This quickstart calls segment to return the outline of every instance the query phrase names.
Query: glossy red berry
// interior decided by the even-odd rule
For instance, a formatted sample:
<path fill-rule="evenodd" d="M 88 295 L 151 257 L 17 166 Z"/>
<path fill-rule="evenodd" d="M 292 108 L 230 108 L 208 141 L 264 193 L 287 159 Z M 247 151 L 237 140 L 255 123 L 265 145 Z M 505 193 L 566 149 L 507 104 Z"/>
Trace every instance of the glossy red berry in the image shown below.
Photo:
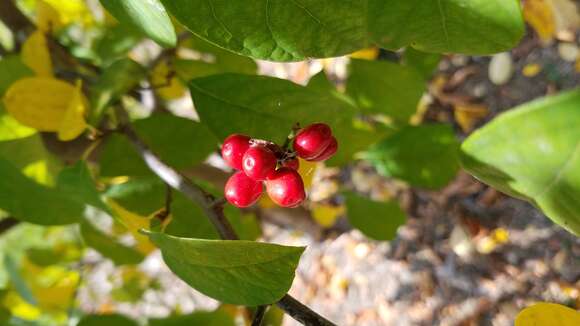
<path fill-rule="evenodd" d="M 286 167 L 294 170 L 298 170 L 300 165 L 299 162 L 300 161 L 296 158 L 292 158 L 292 159 L 287 160 L 282 163 L 282 167 Z"/>
<path fill-rule="evenodd" d="M 235 172 L 228 180 L 225 186 L 225 199 L 233 205 L 241 208 L 253 205 L 259 198 L 263 190 L 263 184 L 248 177 L 242 172 Z"/>
<path fill-rule="evenodd" d="M 242 162 L 243 156 L 250 146 L 250 137 L 244 135 L 238 134 L 232 134 L 226 138 L 222 146 L 221 154 L 225 162 L 233 169 L 242 170 Z"/>
<path fill-rule="evenodd" d="M 272 201 L 282 207 L 295 207 L 304 201 L 306 196 L 303 181 L 297 171 L 283 167 L 274 172 L 268 179 L 266 182 L 266 186 L 267 192 Z"/>
<path fill-rule="evenodd" d="M 276 167 L 277 161 L 275 154 L 269 149 L 267 147 L 258 145 L 250 147 L 246 152 L 243 157 L 242 165 L 244 173 L 249 177 L 257 181 L 265 180 L 271 173 L 273 173 Z"/>
<path fill-rule="evenodd" d="M 329 126 L 323 123 L 316 123 L 308 126 L 299 132 L 294 139 L 293 147 L 299 157 L 307 160 L 316 157 L 322 153 L 330 143 L 332 135 L 332 132 Z"/>
<path fill-rule="evenodd" d="M 326 149 L 319 155 L 311 160 L 312 161 L 324 161 L 328 159 L 334 155 L 337 151 L 338 147 L 338 143 L 335 137 L 332 137 L 330 143 Z"/>

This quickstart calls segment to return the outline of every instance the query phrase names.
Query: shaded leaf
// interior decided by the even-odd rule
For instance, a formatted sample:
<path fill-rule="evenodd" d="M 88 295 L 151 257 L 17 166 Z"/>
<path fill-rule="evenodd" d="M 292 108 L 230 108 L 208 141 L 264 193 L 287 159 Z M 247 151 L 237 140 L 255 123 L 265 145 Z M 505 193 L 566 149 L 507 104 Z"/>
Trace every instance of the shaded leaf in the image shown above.
<path fill-rule="evenodd" d="M 411 47 L 407 47 L 403 55 L 402 59 L 402 63 L 405 65 L 413 68 L 420 72 L 421 75 L 426 79 L 430 79 L 438 65 L 442 56 L 439 54 L 428 53 L 417 50 Z"/>
<path fill-rule="evenodd" d="M 398 228 L 406 222 L 406 215 L 400 208 L 398 203 L 393 201 L 385 202 L 378 202 L 370 200 L 353 193 L 347 193 L 346 198 L 347 214 L 349 223 L 369 237 L 378 240 L 391 240 L 396 236 Z"/>
<path fill-rule="evenodd" d="M 112 260 L 116 265 L 137 264 L 141 262 L 144 258 L 144 255 L 130 247 L 128 247 L 119 243 L 114 239 L 94 227 L 88 222 L 83 222 L 80 226 L 81 234 L 86 244 L 97 251 L 104 256 Z"/>
<path fill-rule="evenodd" d="M 87 165 L 84 161 L 79 161 L 74 165 L 63 169 L 58 176 L 57 185 L 57 189 L 65 195 L 81 204 L 85 204 L 90 205 L 103 211 L 111 214 L 110 208 L 102 201 L 99 193 L 96 188 L 95 184 Z"/>
<path fill-rule="evenodd" d="M 474 133 L 463 143 L 461 157 L 464 168 L 479 179 L 503 192 L 532 202 L 556 223 L 575 234 L 580 235 L 580 166 L 580 109 L 580 90 L 575 90 L 555 96 L 545 98 L 525 104 L 501 115 Z"/>
<path fill-rule="evenodd" d="M 294 278 L 294 272 L 304 248 L 283 246 L 272 244 L 240 240 L 236 241 L 206 240 L 179 238 L 159 233 L 150 233 L 149 237 L 161 250 L 166 263 L 175 274 L 195 289 L 213 298 L 225 303 L 254 306 L 276 302 L 288 291 Z"/>
<path fill-rule="evenodd" d="M 17 168 L 4 159 L 0 158 L 0 204 L 0 208 L 8 212 L 17 219 L 36 224 L 45 225 L 55 225 L 68 224 L 77 222 L 82 215 L 84 206 L 70 199 L 67 195 L 60 192 L 58 190 L 45 187 L 38 184 L 21 174 Z"/>
<path fill-rule="evenodd" d="M 21 54 L 22 62 L 26 64 L 36 75 L 44 77 L 53 77 L 53 66 L 49 50 L 47 44 L 47 40 L 45 35 L 42 31 L 38 30 L 31 34 L 22 46 L 22 50 Z"/>
<path fill-rule="evenodd" d="M 145 1 L 139 0 L 100 0 L 101 4 L 120 22 L 134 27 L 161 45 L 167 47 L 172 47 L 177 45 L 177 38 L 172 24 L 170 18 L 165 10 L 164 6 L 157 0 L 149 0 Z"/>
<path fill-rule="evenodd" d="M 383 175 L 403 180 L 413 186 L 428 188 L 439 188 L 445 186 L 455 175 L 459 167 L 458 156 L 457 152 L 459 144 L 451 127 L 446 125 L 424 125 L 422 126 L 408 126 L 370 148 L 362 157 L 370 161 L 377 169 Z"/>
<path fill-rule="evenodd" d="M 116 314 L 109 315 L 90 315 L 83 317 L 77 325 L 78 326 L 104 326 L 102 325 L 111 326 L 139 326 L 136 322 L 124 316 Z"/>
<path fill-rule="evenodd" d="M 402 123 L 407 123 L 409 119 L 416 111 L 420 99 L 426 87 L 425 81 L 423 75 L 413 68 L 385 61 L 351 60 L 349 67 L 350 74 L 347 83 L 347 93 L 354 98 L 360 108 L 373 112 L 386 114 L 395 120 Z"/>
<path fill-rule="evenodd" d="M 226 312 L 221 309 L 209 312 L 203 311 L 197 311 L 191 314 L 178 316 L 174 316 L 161 319 L 149 319 L 149 326 L 188 326 L 192 325 L 215 326 L 235 326 L 236 324 L 233 318 Z"/>

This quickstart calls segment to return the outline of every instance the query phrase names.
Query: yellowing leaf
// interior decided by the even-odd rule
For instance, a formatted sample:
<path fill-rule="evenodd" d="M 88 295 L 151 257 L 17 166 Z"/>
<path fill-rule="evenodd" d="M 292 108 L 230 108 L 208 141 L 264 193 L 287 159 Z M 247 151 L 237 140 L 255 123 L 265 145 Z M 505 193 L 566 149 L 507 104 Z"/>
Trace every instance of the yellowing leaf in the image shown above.
<path fill-rule="evenodd" d="M 468 132 L 472 130 L 476 123 L 488 115 L 488 108 L 482 105 L 456 105 L 454 112 L 454 116 L 456 121 L 464 132 Z"/>
<path fill-rule="evenodd" d="M 345 213 L 345 206 L 317 205 L 312 209 L 312 215 L 315 221 L 320 225 L 324 227 L 329 227 L 333 225 L 339 216 Z"/>
<path fill-rule="evenodd" d="M 575 71 L 578 73 L 580 73 L 580 56 L 579 56 L 576 61 L 575 66 Z"/>
<path fill-rule="evenodd" d="M 41 267 L 34 264 L 27 259 L 23 259 L 22 273 L 34 296 L 38 303 L 38 307 L 46 311 L 60 311 L 68 309 L 73 298 L 80 279 L 79 273 L 75 271 L 71 271 L 61 266 L 53 265 L 46 267 Z"/>
<path fill-rule="evenodd" d="M 561 326 L 576 326 L 580 325 L 580 312 L 574 310 L 563 305 L 541 302 L 543 303 L 538 303 L 524 309 L 517 316 L 515 322 L 515 326 L 552 326 L 556 325 Z"/>
<path fill-rule="evenodd" d="M 25 42 L 22 47 L 21 57 L 23 62 L 34 71 L 36 75 L 44 77 L 53 77 L 53 69 L 49 49 L 48 51 L 46 36 L 41 30 L 34 31 Z"/>
<path fill-rule="evenodd" d="M 73 92 L 72 96 L 58 130 L 58 138 L 62 141 L 68 141 L 73 139 L 80 135 L 87 127 L 87 124 L 85 120 L 85 112 L 86 102 L 83 98 L 83 96 L 80 82 L 78 82 L 74 92 Z"/>
<path fill-rule="evenodd" d="M 29 303 L 21 297 L 18 293 L 14 291 L 10 291 L 4 296 L 3 301 L 3 305 L 9 309 L 12 316 L 25 320 L 31 321 L 39 318 L 41 314 L 41 310 L 37 307 Z"/>
<path fill-rule="evenodd" d="M 150 225 L 150 221 L 149 218 L 130 212 L 113 200 L 107 200 L 107 202 L 113 211 L 119 218 L 124 225 L 136 240 L 137 242 L 136 246 L 137 250 L 144 254 L 147 254 L 153 251 L 156 247 L 150 241 L 148 236 L 139 233 L 139 229 L 149 229 Z"/>
<path fill-rule="evenodd" d="M 175 77 L 173 71 L 169 65 L 166 61 L 162 61 L 153 69 L 151 78 L 152 82 L 152 86 L 156 88 L 156 92 L 162 97 L 169 100 L 183 97 L 186 93 L 186 89 L 179 79 Z"/>
<path fill-rule="evenodd" d="M 36 8 L 36 23 L 39 30 L 46 33 L 59 29 L 62 25 L 61 18 L 59 12 L 49 4 L 43 0 L 38 0 Z"/>
<path fill-rule="evenodd" d="M 372 47 L 364 49 L 355 52 L 350 55 L 351 58 L 362 59 L 370 60 L 374 60 L 378 57 L 379 51 L 379 49 L 375 47 Z"/>
<path fill-rule="evenodd" d="M 524 18 L 533 28 L 541 39 L 546 42 L 551 40 L 555 34 L 556 30 L 554 13 L 548 0 L 526 0 L 524 3 Z"/>
<path fill-rule="evenodd" d="M 533 77 L 537 75 L 542 69 L 542 67 L 538 64 L 528 64 L 523 68 L 522 73 L 525 77 Z"/>
<path fill-rule="evenodd" d="M 60 21 L 63 25 L 67 25 L 76 22 L 86 26 L 90 25 L 94 22 L 93 17 L 84 0 L 43 0 L 48 4 L 55 10 L 58 12 Z"/>
<path fill-rule="evenodd" d="M 477 249 L 480 253 L 484 254 L 488 254 L 494 251 L 498 246 L 506 243 L 509 239 L 509 232 L 502 228 L 497 228 L 490 234 L 479 240 L 477 244 Z"/>
<path fill-rule="evenodd" d="M 317 162 L 312 162 L 299 159 L 299 168 L 298 172 L 302 177 L 304 184 L 305 188 L 308 189 L 311 187 L 315 171 L 318 164 Z"/>

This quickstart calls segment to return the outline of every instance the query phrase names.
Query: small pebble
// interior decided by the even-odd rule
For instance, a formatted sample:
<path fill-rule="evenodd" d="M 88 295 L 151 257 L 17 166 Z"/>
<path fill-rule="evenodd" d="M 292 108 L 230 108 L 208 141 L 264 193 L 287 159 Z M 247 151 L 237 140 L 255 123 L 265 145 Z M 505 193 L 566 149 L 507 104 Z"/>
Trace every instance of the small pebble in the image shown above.
<path fill-rule="evenodd" d="M 489 67 L 489 78 L 493 84 L 498 85 L 503 85 L 507 83 L 511 78 L 514 71 L 513 66 L 513 62 L 510 53 L 505 52 L 496 55 L 492 57 Z"/>

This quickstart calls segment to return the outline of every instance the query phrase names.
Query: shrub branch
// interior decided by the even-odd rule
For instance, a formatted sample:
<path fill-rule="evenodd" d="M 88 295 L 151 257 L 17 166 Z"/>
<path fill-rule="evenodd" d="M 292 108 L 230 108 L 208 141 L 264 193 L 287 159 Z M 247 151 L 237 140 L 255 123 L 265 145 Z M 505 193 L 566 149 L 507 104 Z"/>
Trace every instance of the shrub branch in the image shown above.
<path fill-rule="evenodd" d="M 223 240 L 238 240 L 239 238 L 223 212 L 223 205 L 215 205 L 216 201 L 215 198 L 185 176 L 162 161 L 141 139 L 137 134 L 131 125 L 130 120 L 126 111 L 120 107 L 116 107 L 115 110 L 120 123 L 119 130 L 130 141 L 141 156 L 149 168 L 153 172 L 167 184 L 176 190 L 181 192 L 189 199 L 202 207 L 206 215 L 214 226 Z M 335 325 L 289 295 L 287 293 L 276 305 L 293 318 L 305 325 L 317 325 L 328 326 Z"/>

